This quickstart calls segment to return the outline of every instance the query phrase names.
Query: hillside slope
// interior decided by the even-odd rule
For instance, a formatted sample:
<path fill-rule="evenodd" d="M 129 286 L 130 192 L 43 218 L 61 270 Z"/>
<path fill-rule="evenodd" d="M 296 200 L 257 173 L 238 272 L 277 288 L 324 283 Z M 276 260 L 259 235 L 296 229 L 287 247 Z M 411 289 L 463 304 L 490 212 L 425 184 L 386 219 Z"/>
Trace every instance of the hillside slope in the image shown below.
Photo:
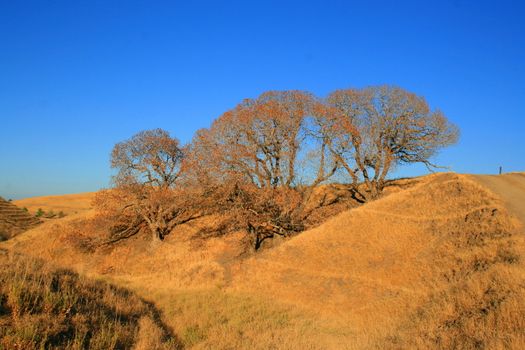
<path fill-rule="evenodd" d="M 39 256 L 87 274 L 105 278 L 135 291 L 162 309 L 168 325 L 181 335 L 184 345 L 194 348 L 309 348 L 313 349 L 420 348 L 525 348 L 525 268 L 522 256 L 525 247 L 518 220 L 507 211 L 506 203 L 469 176 L 452 174 L 435 174 L 418 179 L 416 184 L 358 208 L 341 213 L 318 227 L 300 234 L 277 247 L 246 258 L 239 255 L 240 234 L 203 240 L 195 238 L 199 223 L 180 226 L 161 244 L 152 244 L 139 237 L 109 248 L 83 252 L 77 243 L 92 233 L 88 220 L 89 212 L 47 223 L 1 244 L 9 249 Z"/>
<path fill-rule="evenodd" d="M 339 215 L 319 227 L 301 235 L 273 250 L 259 255 L 239 265 L 234 275 L 233 288 L 238 291 L 245 291 L 299 305 L 318 313 L 320 317 L 335 318 L 347 326 L 350 333 L 349 340 L 355 348 L 369 347 L 466 348 L 486 347 L 491 348 L 525 345 L 522 329 L 525 312 L 521 297 L 525 296 L 524 271 L 518 256 L 523 250 L 523 237 L 516 235 L 517 222 L 508 213 L 502 202 L 492 194 L 464 175 L 439 174 L 426 177 L 425 181 L 412 188 Z M 416 325 L 410 319 L 419 319 Z"/>

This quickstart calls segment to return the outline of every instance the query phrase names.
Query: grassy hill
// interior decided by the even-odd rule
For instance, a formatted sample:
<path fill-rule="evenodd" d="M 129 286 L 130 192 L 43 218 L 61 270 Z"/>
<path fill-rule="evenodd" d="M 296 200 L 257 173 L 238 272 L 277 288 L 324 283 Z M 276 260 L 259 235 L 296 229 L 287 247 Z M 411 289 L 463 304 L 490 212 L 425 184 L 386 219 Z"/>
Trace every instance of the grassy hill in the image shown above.
<path fill-rule="evenodd" d="M 525 269 L 522 256 L 525 246 L 523 230 L 514 213 L 509 213 L 507 204 L 470 176 L 452 174 L 437 174 L 406 181 L 401 186 L 379 200 L 341 213 L 319 226 L 283 242 L 274 248 L 250 255 L 244 254 L 241 231 L 220 237 L 203 238 L 196 235 L 200 228 L 215 225 L 221 217 L 207 217 L 179 227 L 162 243 L 154 244 L 138 236 L 111 247 L 91 249 L 87 243 L 99 234 L 91 210 L 45 224 L 1 244 L 11 251 L 40 257 L 63 267 L 72 268 L 83 275 L 100 278 L 133 291 L 162 310 L 166 324 L 178 335 L 183 345 L 190 348 L 289 348 L 293 349 L 434 348 L 523 348 L 525 344 Z"/>
<path fill-rule="evenodd" d="M 462 175 L 442 174 L 430 176 L 412 188 L 339 215 L 318 228 L 305 233 L 271 251 L 266 252 L 243 263 L 235 274 L 234 285 L 236 289 L 269 296 L 308 308 L 323 317 L 338 319 L 347 325 L 352 334 L 355 348 L 370 347 L 433 348 L 519 348 L 524 342 L 522 330 L 525 313 L 523 301 L 525 277 L 520 255 L 523 251 L 523 235 L 517 231 L 518 223 L 510 216 L 500 200 L 477 183 Z"/>

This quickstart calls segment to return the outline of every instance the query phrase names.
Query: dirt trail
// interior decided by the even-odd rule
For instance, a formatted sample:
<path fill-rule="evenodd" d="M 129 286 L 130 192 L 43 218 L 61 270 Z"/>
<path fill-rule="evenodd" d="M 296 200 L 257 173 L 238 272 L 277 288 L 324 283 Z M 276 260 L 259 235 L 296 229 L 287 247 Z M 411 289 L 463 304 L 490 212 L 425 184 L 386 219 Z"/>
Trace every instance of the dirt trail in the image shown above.
<path fill-rule="evenodd" d="M 508 173 L 510 174 L 496 175 L 472 175 L 473 178 L 481 184 L 489 189 L 501 197 L 510 211 L 519 218 L 525 227 L 525 173 Z"/>

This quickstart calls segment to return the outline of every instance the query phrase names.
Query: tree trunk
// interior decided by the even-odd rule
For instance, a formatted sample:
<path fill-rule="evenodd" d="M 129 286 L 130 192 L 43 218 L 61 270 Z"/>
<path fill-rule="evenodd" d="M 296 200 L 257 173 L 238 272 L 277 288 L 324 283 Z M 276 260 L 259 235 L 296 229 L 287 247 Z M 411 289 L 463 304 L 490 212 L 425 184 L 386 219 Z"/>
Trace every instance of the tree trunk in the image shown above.
<path fill-rule="evenodd" d="M 164 239 L 165 233 L 163 229 L 158 225 L 154 224 L 156 225 L 149 225 L 150 230 L 152 234 L 152 239 L 155 241 L 161 241 Z"/>
<path fill-rule="evenodd" d="M 368 182 L 367 181 L 368 192 L 366 195 L 366 201 L 368 201 L 378 198 L 382 190 L 380 184 L 377 180 L 373 180 Z"/>

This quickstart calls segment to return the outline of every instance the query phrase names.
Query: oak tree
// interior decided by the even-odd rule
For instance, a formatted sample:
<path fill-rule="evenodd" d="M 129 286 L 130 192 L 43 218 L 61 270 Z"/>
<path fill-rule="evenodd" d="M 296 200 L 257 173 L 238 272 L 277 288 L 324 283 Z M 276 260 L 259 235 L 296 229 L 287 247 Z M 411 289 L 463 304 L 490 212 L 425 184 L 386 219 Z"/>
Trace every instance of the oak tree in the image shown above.
<path fill-rule="evenodd" d="M 422 163 L 431 169 L 438 167 L 429 160 L 442 148 L 457 142 L 459 132 L 456 126 L 449 121 L 441 111 L 430 109 L 425 99 L 398 87 L 386 86 L 377 86 L 359 90 L 355 89 L 337 90 L 330 94 L 326 100 L 329 111 L 325 117 L 327 123 L 324 129 L 329 135 L 331 153 L 350 177 L 355 188 L 361 195 L 364 201 L 378 196 L 385 186 L 387 174 L 398 165 L 405 163 Z M 365 186 L 363 191 L 359 185 L 362 181 Z"/>
<path fill-rule="evenodd" d="M 301 223 L 308 214 L 305 207 L 313 188 L 331 177 L 337 170 L 338 164 L 331 156 L 328 146 L 329 141 L 316 122 L 315 115 L 328 107 L 312 94 L 302 91 L 268 91 L 254 99 L 246 99 L 214 121 L 210 128 L 198 131 L 190 147 L 189 163 L 193 164 L 191 174 L 195 175 L 198 186 L 211 186 L 213 193 L 228 199 L 214 201 L 222 208 L 229 208 L 228 212 L 237 216 L 256 237 L 255 242 L 256 248 L 264 237 L 301 230 Z"/>
<path fill-rule="evenodd" d="M 113 179 L 114 188 L 100 192 L 96 198 L 95 203 L 100 212 L 115 216 L 115 240 L 135 234 L 143 227 L 147 228 L 155 239 L 163 240 L 166 235 L 177 225 L 192 219 L 195 215 L 187 195 L 181 194 L 182 190 L 178 186 L 183 170 L 184 151 L 177 139 L 171 137 L 167 131 L 160 129 L 141 131 L 127 140 L 116 144 L 111 154 L 111 167 L 118 171 Z"/>

